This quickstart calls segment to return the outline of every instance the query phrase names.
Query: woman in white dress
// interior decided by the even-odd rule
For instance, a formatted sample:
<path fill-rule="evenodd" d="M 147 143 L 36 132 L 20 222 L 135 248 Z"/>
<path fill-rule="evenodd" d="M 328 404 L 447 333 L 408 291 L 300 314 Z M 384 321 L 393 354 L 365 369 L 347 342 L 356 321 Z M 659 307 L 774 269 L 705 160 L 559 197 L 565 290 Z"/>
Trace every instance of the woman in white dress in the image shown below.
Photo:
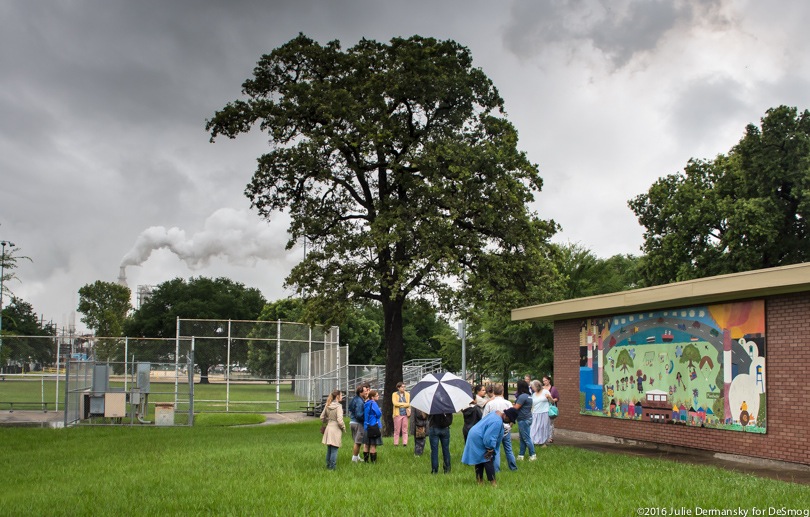
<path fill-rule="evenodd" d="M 533 445 L 545 447 L 551 436 L 551 425 L 548 413 L 550 404 L 553 400 L 549 390 L 543 387 L 539 380 L 534 380 L 531 385 L 533 390 L 532 399 L 532 421 L 530 433 Z"/>

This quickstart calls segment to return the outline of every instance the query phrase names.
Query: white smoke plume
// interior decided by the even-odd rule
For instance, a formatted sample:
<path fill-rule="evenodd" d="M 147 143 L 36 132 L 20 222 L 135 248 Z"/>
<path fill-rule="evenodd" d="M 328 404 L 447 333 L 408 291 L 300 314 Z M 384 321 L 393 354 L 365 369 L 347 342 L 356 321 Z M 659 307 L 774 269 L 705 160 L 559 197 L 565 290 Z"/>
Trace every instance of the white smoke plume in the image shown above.
<path fill-rule="evenodd" d="M 187 264 L 192 270 L 205 267 L 213 257 L 224 257 L 232 264 L 252 266 L 260 259 L 277 259 L 285 257 L 286 253 L 285 247 L 288 237 L 285 217 L 277 217 L 270 223 L 249 212 L 222 207 L 206 219 L 203 230 L 190 236 L 181 228 L 173 227 L 154 226 L 146 229 L 138 237 L 133 248 L 123 257 L 121 266 L 141 265 L 148 259 L 154 250 L 165 248 L 170 250 Z"/>

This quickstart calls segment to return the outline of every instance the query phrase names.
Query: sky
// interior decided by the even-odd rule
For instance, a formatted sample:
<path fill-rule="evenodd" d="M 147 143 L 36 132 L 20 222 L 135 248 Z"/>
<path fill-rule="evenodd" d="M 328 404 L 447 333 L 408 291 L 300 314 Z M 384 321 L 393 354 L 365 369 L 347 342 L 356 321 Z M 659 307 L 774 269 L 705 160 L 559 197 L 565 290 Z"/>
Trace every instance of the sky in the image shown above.
<path fill-rule="evenodd" d="M 116 282 L 123 264 L 129 288 L 193 276 L 226 277 L 260 289 L 270 301 L 293 294 L 282 286 L 289 269 L 304 256 L 300 247 L 285 251 L 287 220 L 282 213 L 268 221 L 259 218 L 243 192 L 255 169 L 257 157 L 270 148 L 260 132 L 210 143 L 204 122 L 236 98 L 259 58 L 302 32 L 322 44 L 338 39 L 346 49 L 364 38 L 382 41 L 415 35 L 455 40 L 470 49 L 476 65 L 492 79 L 505 101 L 507 117 L 519 130 L 519 146 L 539 168 L 545 186 L 530 208 L 561 225 L 554 242 L 579 244 L 600 257 L 640 253 L 643 232 L 626 201 L 647 191 L 657 178 L 681 171 L 690 158 L 711 159 L 736 145 L 748 124 L 758 124 L 768 108 L 785 105 L 808 109 L 810 36 L 806 29 L 810 3 L 799 0 L 772 2 L 729 0 L 535 0 L 531 1 L 425 0 L 246 0 L 214 1 L 102 0 L 36 1 L 12 0 L 0 3 L 0 239 L 16 244 L 16 254 L 31 258 L 20 262 L 10 289 L 46 320 L 62 328 L 73 324 L 84 329 L 76 310 L 79 287 L 100 280 Z"/>

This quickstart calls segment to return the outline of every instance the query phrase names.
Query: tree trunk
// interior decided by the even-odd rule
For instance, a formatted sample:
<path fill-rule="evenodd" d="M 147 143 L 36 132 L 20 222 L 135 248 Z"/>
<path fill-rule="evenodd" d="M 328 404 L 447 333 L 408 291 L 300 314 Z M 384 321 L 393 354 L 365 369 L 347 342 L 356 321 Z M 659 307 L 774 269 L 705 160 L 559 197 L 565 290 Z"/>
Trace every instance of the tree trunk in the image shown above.
<path fill-rule="evenodd" d="M 208 373 L 208 372 L 210 365 L 201 363 L 199 364 L 200 372 L 200 379 L 199 384 L 209 384 Z"/>
<path fill-rule="evenodd" d="M 404 353 L 402 312 L 403 306 L 403 300 L 383 300 L 384 324 L 384 343 L 386 350 L 386 368 L 384 388 L 381 407 L 383 419 L 383 435 L 388 436 L 393 436 L 393 406 L 391 395 L 397 391 L 396 384 L 403 380 L 403 365 Z"/>

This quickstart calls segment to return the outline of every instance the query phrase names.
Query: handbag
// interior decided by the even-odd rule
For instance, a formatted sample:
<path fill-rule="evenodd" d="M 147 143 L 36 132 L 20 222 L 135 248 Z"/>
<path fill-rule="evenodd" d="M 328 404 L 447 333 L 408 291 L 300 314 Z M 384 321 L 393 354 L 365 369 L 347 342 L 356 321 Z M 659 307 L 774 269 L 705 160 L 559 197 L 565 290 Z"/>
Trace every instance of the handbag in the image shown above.
<path fill-rule="evenodd" d="M 376 439 L 381 437 L 381 432 L 380 428 L 378 424 L 374 424 L 376 425 L 372 425 L 368 426 L 366 433 L 367 433 L 367 437 L 370 439 Z"/>
<path fill-rule="evenodd" d="M 558 407 L 555 405 L 551 405 L 548 412 L 549 414 L 549 418 L 552 419 L 557 418 L 559 411 L 558 412 Z"/>

